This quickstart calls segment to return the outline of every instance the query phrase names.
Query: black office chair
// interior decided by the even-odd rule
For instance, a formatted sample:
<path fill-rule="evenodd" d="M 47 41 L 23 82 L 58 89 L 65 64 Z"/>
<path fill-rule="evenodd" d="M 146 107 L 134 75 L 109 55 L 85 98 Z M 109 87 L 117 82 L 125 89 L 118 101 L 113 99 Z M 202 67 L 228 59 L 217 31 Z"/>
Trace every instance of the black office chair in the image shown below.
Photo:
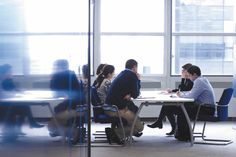
<path fill-rule="evenodd" d="M 91 102 L 93 110 L 93 121 L 96 123 L 107 124 L 111 124 L 111 128 L 114 128 L 118 126 L 121 126 L 123 130 L 123 135 L 125 139 L 126 135 L 125 137 L 124 125 L 128 122 L 125 119 L 121 118 L 120 114 L 119 114 L 117 106 L 113 105 L 109 105 L 101 103 L 101 101 L 98 95 L 97 90 L 95 86 L 92 86 L 91 89 Z M 104 136 L 101 136 L 102 135 L 105 135 L 105 131 L 97 131 L 92 135 L 95 135 L 95 137 L 95 139 L 104 138 Z M 117 117 L 113 117 L 106 114 L 105 111 L 111 111 L 116 113 L 117 115 Z M 97 137 L 96 135 L 101 135 Z"/>
<path fill-rule="evenodd" d="M 217 115 L 212 116 L 204 115 L 199 115 L 199 112 L 202 105 L 204 105 L 205 104 L 199 105 L 199 107 L 196 116 L 193 126 L 193 131 L 194 133 L 195 126 L 197 121 L 202 121 L 204 122 L 203 127 L 203 129 L 201 133 L 200 132 L 202 141 L 196 141 L 193 143 L 198 144 L 203 144 L 220 145 L 227 145 L 233 142 L 234 141 L 222 139 L 206 139 L 204 133 L 205 133 L 206 123 L 209 122 L 216 122 L 223 121 L 227 120 L 228 116 L 228 106 L 231 99 L 233 93 L 233 89 L 231 88 L 227 88 L 226 90 L 225 88 L 219 101 L 220 102 L 216 102 L 216 107 Z"/>

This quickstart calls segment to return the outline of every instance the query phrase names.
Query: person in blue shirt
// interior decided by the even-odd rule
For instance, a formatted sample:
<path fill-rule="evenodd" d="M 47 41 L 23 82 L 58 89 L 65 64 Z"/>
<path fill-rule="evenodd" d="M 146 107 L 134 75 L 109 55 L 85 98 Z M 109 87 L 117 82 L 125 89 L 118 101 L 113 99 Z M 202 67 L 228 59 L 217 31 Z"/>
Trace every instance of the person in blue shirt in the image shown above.
<path fill-rule="evenodd" d="M 197 66 L 193 66 L 188 69 L 188 71 L 190 80 L 192 80 L 194 84 L 193 85 L 192 89 L 188 92 L 182 92 L 178 91 L 177 94 L 179 97 L 186 98 L 192 98 L 196 101 L 193 103 L 198 104 L 196 105 L 185 105 L 189 115 L 193 117 L 196 115 L 196 114 L 198 106 L 197 105 L 200 104 L 205 104 L 201 107 L 200 114 L 214 114 L 215 110 L 215 96 L 213 88 L 207 78 L 201 76 L 201 71 L 199 67 Z"/>
<path fill-rule="evenodd" d="M 207 78 L 201 76 L 201 71 L 199 67 L 194 65 L 188 69 L 188 71 L 190 80 L 193 81 L 193 85 L 192 89 L 188 92 L 183 92 L 177 91 L 177 96 L 184 98 L 192 98 L 194 99 L 194 103 L 185 103 L 185 108 L 190 118 L 191 119 L 195 119 L 199 105 L 202 105 L 199 112 L 199 115 L 212 115 L 212 117 L 215 113 L 215 96 L 213 88 Z M 188 128 L 186 124 L 187 122 L 182 110 L 178 107 L 174 108 L 172 108 L 172 109 L 169 113 L 173 112 L 177 114 L 177 125 L 178 127 L 175 136 L 178 140 L 186 141 L 190 139 L 190 134 Z"/>
<path fill-rule="evenodd" d="M 140 92 L 141 85 L 140 84 L 140 76 L 137 71 L 138 65 L 137 61 L 134 60 L 134 59 L 130 59 L 126 61 L 125 70 L 124 70 L 113 80 L 108 92 L 105 102 L 105 104 L 108 104 L 115 105 L 118 107 L 121 117 L 125 119 L 127 123 L 125 130 L 129 133 L 136 113 L 138 111 L 138 107 L 133 103 L 132 98 L 136 98 L 139 96 Z M 122 133 L 120 126 L 113 131 L 108 131 L 109 129 L 106 130 L 107 135 L 109 139 L 113 137 L 117 143 L 120 143 L 119 140 L 122 136 L 121 131 Z M 134 131 L 133 135 L 138 137 L 142 135 L 142 133 L 144 126 L 142 122 L 138 119 L 135 125 Z M 106 113 L 112 116 L 117 116 L 111 112 Z M 115 138 L 118 136 L 120 138 Z"/>

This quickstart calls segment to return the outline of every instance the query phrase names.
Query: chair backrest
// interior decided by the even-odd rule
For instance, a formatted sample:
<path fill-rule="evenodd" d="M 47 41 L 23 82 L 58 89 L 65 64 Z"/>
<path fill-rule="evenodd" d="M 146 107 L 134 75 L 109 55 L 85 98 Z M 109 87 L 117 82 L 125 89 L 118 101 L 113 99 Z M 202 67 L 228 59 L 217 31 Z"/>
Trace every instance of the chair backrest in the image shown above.
<path fill-rule="evenodd" d="M 111 122 L 107 119 L 109 119 L 109 116 L 105 114 L 103 109 L 102 106 L 104 104 L 102 104 L 97 92 L 97 90 L 95 86 L 91 86 L 91 103 L 93 107 L 93 121 L 97 123 L 104 123 Z"/>
<path fill-rule="evenodd" d="M 233 92 L 233 88 L 228 88 L 224 89 L 224 90 L 219 101 L 219 104 L 217 105 L 228 105 L 231 99 Z"/>
<path fill-rule="evenodd" d="M 95 86 L 91 86 L 91 102 L 93 106 L 98 106 L 102 105 L 101 101 L 98 95 L 97 90 Z"/>
<path fill-rule="evenodd" d="M 217 110 L 217 116 L 219 119 L 220 120 L 227 120 L 228 116 L 228 105 L 232 97 L 233 92 L 233 88 L 225 88 L 223 92 L 218 103 Z"/>

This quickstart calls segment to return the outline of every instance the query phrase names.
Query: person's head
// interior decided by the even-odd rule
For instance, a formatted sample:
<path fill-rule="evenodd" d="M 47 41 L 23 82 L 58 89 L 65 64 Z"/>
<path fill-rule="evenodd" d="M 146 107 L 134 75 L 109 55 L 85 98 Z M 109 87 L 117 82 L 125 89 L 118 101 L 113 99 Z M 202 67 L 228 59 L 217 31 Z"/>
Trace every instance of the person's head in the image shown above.
<path fill-rule="evenodd" d="M 103 68 L 102 72 L 99 74 L 96 80 L 97 84 L 96 86 L 99 87 L 100 87 L 100 86 L 104 79 L 108 79 L 110 80 L 112 79 L 114 75 L 115 67 L 112 65 L 106 64 Z"/>
<path fill-rule="evenodd" d="M 67 60 L 65 59 L 58 59 L 60 60 L 56 60 L 54 63 L 54 67 L 56 72 L 65 71 L 65 70 L 69 70 L 69 64 Z"/>
<path fill-rule="evenodd" d="M 128 69 L 132 70 L 133 72 L 137 73 L 138 64 L 136 60 L 132 59 L 130 59 L 126 61 L 125 68 Z"/>
<path fill-rule="evenodd" d="M 96 74 L 97 75 L 98 75 L 102 72 L 103 68 L 106 64 L 101 64 L 97 67 Z"/>
<path fill-rule="evenodd" d="M 87 64 L 86 64 L 82 66 L 82 74 L 84 79 L 85 79 L 89 78 L 90 74 L 89 73 L 89 69 L 87 68 L 89 68 Z"/>
<path fill-rule="evenodd" d="M 103 68 L 102 73 L 100 74 L 104 75 L 105 78 L 111 79 L 112 78 L 114 74 L 115 68 L 113 65 L 106 64 Z"/>
<path fill-rule="evenodd" d="M 201 76 L 201 71 L 199 67 L 194 65 L 192 65 L 187 71 L 189 75 L 190 80 L 194 81 L 196 79 L 200 76 Z"/>
<path fill-rule="evenodd" d="M 0 66 L 0 74 L 1 78 L 6 78 L 11 77 L 12 73 L 12 66 L 9 64 L 4 64 Z"/>
<path fill-rule="evenodd" d="M 184 78 L 188 78 L 188 74 L 187 70 L 193 65 L 190 63 L 186 63 L 188 64 L 184 64 L 182 67 L 182 77 Z"/>

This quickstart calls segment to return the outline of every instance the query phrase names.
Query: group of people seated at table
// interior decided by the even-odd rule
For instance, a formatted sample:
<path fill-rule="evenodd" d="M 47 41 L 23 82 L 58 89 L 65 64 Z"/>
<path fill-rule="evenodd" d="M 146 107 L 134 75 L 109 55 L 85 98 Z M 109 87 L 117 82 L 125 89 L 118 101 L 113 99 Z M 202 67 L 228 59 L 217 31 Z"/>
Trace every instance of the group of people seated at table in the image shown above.
<path fill-rule="evenodd" d="M 169 114 L 167 113 L 170 106 L 163 106 L 161 109 L 160 113 L 158 117 L 158 120 L 151 124 L 146 125 L 151 128 L 160 128 L 160 130 L 163 126 L 162 120 L 163 121 L 166 116 L 171 125 L 172 130 L 168 133 L 165 134 L 168 135 L 173 135 L 175 133 L 176 127 L 176 118 L 174 114 Z M 189 79 L 187 70 L 193 65 L 190 63 L 188 63 L 182 66 L 181 77 L 181 82 L 178 87 L 179 88 L 173 89 L 167 89 L 167 92 L 170 93 L 175 93 L 181 91 L 189 91 L 191 90 L 193 86 L 193 82 Z"/>
<path fill-rule="evenodd" d="M 138 71 L 138 63 L 133 59 L 131 59 L 126 62 L 125 69 L 117 75 L 117 76 L 112 82 L 112 78 L 114 74 L 114 66 L 106 64 L 102 64 L 98 67 L 97 72 L 98 76 L 93 85 L 97 87 L 98 94 L 100 98 L 104 104 L 110 104 L 115 105 L 119 108 L 119 113 L 127 122 L 125 127 L 125 131 L 126 135 L 129 135 L 133 121 L 137 112 L 138 108 L 133 102 L 131 98 L 135 99 L 139 96 L 141 87 L 140 82 L 140 76 L 137 71 Z M 194 119 L 199 105 L 204 104 L 199 113 L 201 115 L 214 115 L 215 111 L 215 96 L 214 91 L 210 83 L 206 78 L 201 76 L 201 71 L 199 67 L 190 63 L 188 63 L 184 65 L 183 64 L 182 69 L 181 82 L 177 89 L 170 90 L 170 88 L 166 91 L 170 93 L 175 92 L 178 97 L 187 98 L 193 98 L 195 102 L 191 103 L 185 103 L 185 107 L 188 114 L 191 119 Z M 162 106 L 160 113 L 157 120 L 152 124 L 146 125 L 151 128 L 157 128 L 161 129 L 163 126 L 163 121 L 166 116 L 170 123 L 172 128 L 170 132 L 166 133 L 168 135 L 175 135 L 175 138 L 182 141 L 186 141 L 190 140 L 190 136 L 189 129 L 187 125 L 186 119 L 183 112 L 179 106 Z M 121 127 L 118 126 L 117 128 L 107 128 L 105 129 L 107 137 L 109 143 L 114 142 L 121 145 L 124 141 L 122 133 Z M 139 117 L 135 124 L 133 136 L 140 137 L 144 128 L 144 124 Z M 106 111 L 106 114 L 113 116 L 117 116 L 114 112 L 110 112 Z"/>
<path fill-rule="evenodd" d="M 130 131 L 135 115 L 138 111 L 138 107 L 133 103 L 132 98 L 136 98 L 139 96 L 141 87 L 140 82 L 140 76 L 138 73 L 138 63 L 134 59 L 130 59 L 126 61 L 125 70 L 119 73 L 113 81 L 112 80 L 114 73 L 115 69 L 113 65 L 105 64 L 99 66 L 97 71 L 99 73 L 97 78 L 93 84 L 97 89 L 98 95 L 101 101 L 105 104 L 109 104 L 116 105 L 118 108 L 120 116 L 128 122 L 124 127 L 126 135 L 129 135 Z M 110 143 L 114 142 L 118 144 L 123 144 L 124 142 L 122 130 L 121 126 L 118 126 L 114 128 L 106 128 L 105 130 L 109 144 Z M 142 134 L 142 132 L 145 124 L 141 122 L 139 117 L 135 125 L 134 132 L 133 136 L 140 137 Z M 117 114 L 111 111 L 105 111 L 105 113 L 113 117 L 117 117 Z"/>
<path fill-rule="evenodd" d="M 48 128 L 50 136 L 54 137 L 57 136 L 65 136 L 68 134 L 69 122 L 70 119 L 78 115 L 75 109 L 77 105 L 85 104 L 85 95 L 83 92 L 84 87 L 82 81 L 78 79 L 74 71 L 69 70 L 69 63 L 66 59 L 55 60 L 54 67 L 54 71 L 51 78 L 50 83 L 50 89 L 54 92 L 56 97 L 64 97 L 65 99 L 64 101 L 55 106 L 54 110 L 55 114 L 55 119 L 50 120 L 48 123 Z M 33 117 L 30 106 L 26 105 L 22 105 L 12 104 L 1 102 L 0 109 L 0 117 L 4 124 L 2 131 L 6 139 L 15 139 L 19 135 L 26 135 L 21 130 L 21 126 L 22 126 L 26 117 L 27 117 L 31 128 L 39 128 L 44 127 L 44 125 L 38 124 Z M 9 64 L 5 64 L 0 67 L 0 76 L 1 90 L 0 94 L 3 94 L 3 92 L 21 92 L 16 86 L 13 80 L 12 75 L 12 68 Z M 72 135 L 78 137 L 78 133 L 79 132 L 75 132 L 76 135 Z"/>
<path fill-rule="evenodd" d="M 140 80 L 140 75 L 138 72 L 138 62 L 133 59 L 128 59 L 125 64 L 125 69 L 118 74 L 113 81 L 115 70 L 114 65 L 102 64 L 97 68 L 97 77 L 93 84 L 96 88 L 100 99 L 102 103 L 116 105 L 119 111 L 120 116 L 127 121 L 125 128 L 125 132 L 128 137 L 138 108 L 132 100 L 139 96 L 141 87 Z M 61 60 L 57 60 L 54 64 L 55 70 L 51 78 L 50 85 L 51 90 L 56 92 L 58 96 L 62 96 L 66 98 L 63 102 L 57 105 L 54 109 L 56 121 L 53 119 L 48 123 L 48 127 L 51 137 L 64 136 L 68 130 L 68 120 L 76 116 L 76 106 L 83 104 L 85 104 L 86 98 L 85 100 L 84 86 L 73 71 L 69 70 L 69 62 L 63 59 Z M 212 86 L 206 78 L 201 76 L 201 69 L 197 66 L 189 63 L 182 66 L 182 77 L 181 82 L 177 89 L 172 90 L 168 89 L 167 92 L 176 92 L 178 97 L 195 99 L 193 104 L 186 103 L 185 107 L 190 118 L 194 118 L 199 104 L 204 104 L 200 111 L 200 114 L 214 115 L 215 109 L 215 96 Z M 161 129 L 164 126 L 162 122 L 166 115 L 171 125 L 172 129 L 167 135 L 171 135 L 175 134 L 175 137 L 180 140 L 189 140 L 189 136 L 188 132 L 181 131 L 186 125 L 186 119 L 182 111 L 179 106 L 163 106 L 157 120 L 152 124 L 147 125 L 148 127 Z M 33 117 L 29 106 L 17 106 L 11 105 L 10 111 L 6 106 L 0 105 L 0 117 L 5 117 L 7 124 L 3 132 L 9 133 L 16 129 L 17 134 L 23 134 L 20 128 L 24 121 L 25 117 L 27 117 L 31 127 L 36 128 L 44 127 L 43 125 L 36 123 Z M 11 76 L 11 66 L 7 64 L 0 66 L 1 91 L 18 91 Z M 120 144 L 123 144 L 125 139 L 123 138 L 122 129 L 118 124 L 115 128 L 106 128 L 105 130 L 109 144 L 113 142 Z M 133 136 L 138 137 L 142 136 L 144 127 L 144 123 L 138 118 L 134 126 Z M 110 116 L 116 116 L 118 115 L 111 111 L 106 111 L 104 112 Z M 4 111 L 7 115 L 2 116 Z M 57 127 L 59 123 L 60 128 Z M 10 112 L 5 112 L 9 110 Z"/>
<path fill-rule="evenodd" d="M 215 105 L 215 96 L 213 88 L 207 78 L 201 76 L 201 71 L 199 67 L 194 65 L 187 64 L 182 67 L 183 68 L 182 73 L 182 80 L 178 90 L 170 91 L 172 92 L 176 92 L 177 96 L 183 98 L 193 98 L 195 102 L 191 103 L 185 103 L 184 105 L 187 112 L 190 118 L 190 119 L 194 119 L 197 113 L 198 107 L 198 105 L 202 105 L 201 109 L 200 107 L 199 115 L 214 115 L 216 106 Z M 177 106 L 163 106 L 157 120 L 153 124 L 147 125 L 148 127 L 153 128 L 162 128 L 162 121 L 166 115 L 168 119 L 171 124 L 172 129 L 171 132 L 167 133 L 167 135 L 171 135 L 175 134 L 175 137 L 179 140 L 183 141 L 187 141 L 190 140 L 190 135 L 189 130 L 186 124 L 187 124 L 186 119 L 182 110 Z M 173 115 L 177 115 L 177 121 L 175 120 L 175 116 Z M 178 127 L 177 129 L 176 124 L 176 122 Z"/>

